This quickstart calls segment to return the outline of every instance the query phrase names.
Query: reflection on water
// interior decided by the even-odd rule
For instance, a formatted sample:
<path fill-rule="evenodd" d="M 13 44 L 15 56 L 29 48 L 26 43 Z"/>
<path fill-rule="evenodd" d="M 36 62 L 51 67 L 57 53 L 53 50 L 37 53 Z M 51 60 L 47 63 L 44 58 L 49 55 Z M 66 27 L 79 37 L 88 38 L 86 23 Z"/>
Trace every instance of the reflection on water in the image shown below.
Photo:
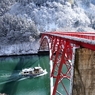
<path fill-rule="evenodd" d="M 33 55 L 29 56 L 24 56 L 8 57 L 1 57 L 0 60 L 0 93 L 5 93 L 9 95 L 50 95 L 50 86 L 49 82 L 50 84 L 49 75 L 50 77 L 49 72 L 49 57 L 47 56 L 42 56 Z M 48 72 L 48 74 L 44 76 L 35 78 L 22 78 L 20 75 L 19 77 L 19 73 L 22 69 L 32 67 L 38 66 L 38 63 L 44 70 L 45 68 Z"/>

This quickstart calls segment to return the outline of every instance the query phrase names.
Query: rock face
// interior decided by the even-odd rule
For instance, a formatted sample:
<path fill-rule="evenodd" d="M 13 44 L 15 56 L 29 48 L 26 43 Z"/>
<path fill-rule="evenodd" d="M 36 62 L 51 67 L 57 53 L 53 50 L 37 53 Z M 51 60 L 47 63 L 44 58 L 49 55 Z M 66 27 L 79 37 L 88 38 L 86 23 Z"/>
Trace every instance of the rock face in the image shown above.
<path fill-rule="evenodd" d="M 74 93 L 71 95 L 95 95 L 95 51 L 90 50 L 85 48 L 80 48 L 82 49 L 77 49 L 76 51 L 75 60 L 74 75 L 73 91 L 72 93 Z"/>

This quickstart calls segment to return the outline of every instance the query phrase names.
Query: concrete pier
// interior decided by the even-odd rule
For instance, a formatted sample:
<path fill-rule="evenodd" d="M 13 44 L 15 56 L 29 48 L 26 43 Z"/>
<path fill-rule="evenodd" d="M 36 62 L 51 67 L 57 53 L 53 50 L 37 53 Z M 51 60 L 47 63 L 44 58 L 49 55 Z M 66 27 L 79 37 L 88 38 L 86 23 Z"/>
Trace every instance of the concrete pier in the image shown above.
<path fill-rule="evenodd" d="M 76 49 L 75 57 L 74 72 L 73 89 L 72 94 L 73 95 L 95 95 L 95 51 L 90 50 L 85 48 L 78 48 L 80 49 Z"/>

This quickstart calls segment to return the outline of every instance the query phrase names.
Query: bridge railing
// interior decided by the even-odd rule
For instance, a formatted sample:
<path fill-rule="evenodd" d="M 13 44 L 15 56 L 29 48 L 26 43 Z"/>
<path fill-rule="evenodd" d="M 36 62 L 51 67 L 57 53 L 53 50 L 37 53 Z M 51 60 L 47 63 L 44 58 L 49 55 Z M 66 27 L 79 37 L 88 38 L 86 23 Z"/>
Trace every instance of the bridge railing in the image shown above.
<path fill-rule="evenodd" d="M 95 50 L 95 33 L 93 32 L 94 33 L 81 32 L 83 33 L 78 32 L 80 33 L 74 32 L 48 32 L 46 33 L 42 33 L 42 35 L 49 35 L 47 36 L 51 35 L 49 36 L 55 36 L 60 38 L 67 39 L 72 43 L 76 44 L 82 47 L 88 48 L 94 50 Z"/>
<path fill-rule="evenodd" d="M 76 32 L 49 32 L 45 34 L 53 34 L 51 35 L 55 34 L 53 35 L 57 34 L 63 36 L 61 35 L 65 36 L 69 36 L 74 37 L 83 38 L 91 40 L 95 40 L 95 33 L 93 32 L 89 33 L 85 32 L 78 32 L 80 33 Z"/>

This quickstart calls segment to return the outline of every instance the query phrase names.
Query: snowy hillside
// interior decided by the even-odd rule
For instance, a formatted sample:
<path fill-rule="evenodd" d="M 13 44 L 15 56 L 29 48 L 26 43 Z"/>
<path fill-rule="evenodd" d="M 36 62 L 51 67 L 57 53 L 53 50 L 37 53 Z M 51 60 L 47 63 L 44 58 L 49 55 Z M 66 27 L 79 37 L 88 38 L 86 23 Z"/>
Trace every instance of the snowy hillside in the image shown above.
<path fill-rule="evenodd" d="M 32 51 L 34 50 L 34 46 L 33 49 L 33 50 L 29 48 L 29 49 L 25 51 L 26 48 L 19 47 L 21 46 L 19 45 L 23 43 L 27 45 L 27 44 L 35 42 L 39 37 L 40 32 L 57 31 L 62 31 L 84 32 L 82 31 L 89 32 L 95 32 L 95 0 L 1 0 L 0 3 L 0 41 L 1 41 L 0 45 L 4 45 L 4 48 L 7 44 L 9 49 L 11 45 L 11 49 L 9 53 L 7 54 L 14 54 L 12 53 L 16 51 L 12 51 L 17 49 L 15 48 L 19 48 L 18 50 L 19 52 L 17 53 L 18 55 L 21 49 L 23 52 Z M 35 48 L 38 49 L 38 45 L 34 45 L 36 46 Z M 5 51 L 1 46 L 2 50 L 0 52 Z M 32 44 L 31 47 L 32 49 Z M 7 50 L 5 53 L 6 54 Z"/>
<path fill-rule="evenodd" d="M 15 4 L 11 6 L 10 10 L 7 12 L 13 15 L 17 15 L 18 16 L 27 18 L 27 20 L 34 21 L 36 26 L 37 26 L 37 29 L 41 32 L 48 31 L 63 30 L 70 31 L 68 30 L 75 31 L 73 30 L 78 31 L 94 31 L 95 27 L 94 25 L 95 23 L 95 7 L 89 0 L 89 2 L 86 0 L 80 1 L 82 0 L 75 0 L 75 1 L 75 4 L 74 2 L 72 7 L 72 4 L 69 2 L 65 2 L 68 1 L 74 1 L 74 0 L 57 0 L 50 2 L 49 2 L 50 0 L 38 0 L 40 1 L 41 1 L 41 4 L 36 4 L 32 2 L 31 1 L 27 3 L 28 2 L 23 2 L 28 0 L 25 0 L 21 2 L 16 2 Z M 44 1 L 48 1 L 47 2 L 43 4 L 42 5 L 42 1 L 44 2 Z M 92 29 L 89 28 L 94 28 Z M 87 28 L 84 28 L 85 27 Z"/>
<path fill-rule="evenodd" d="M 23 36 L 27 31 L 26 35 L 30 34 L 34 38 L 36 38 L 36 34 L 38 37 L 39 33 L 39 32 L 54 31 L 58 30 L 67 31 L 81 31 L 79 32 L 86 31 L 95 31 L 95 30 L 92 29 L 95 29 L 95 0 L 2 0 L 0 4 L 1 5 L 0 14 L 1 15 L 0 19 L 1 25 L 0 24 L 1 34 L 0 33 L 1 37 L 2 35 L 7 36 L 5 35 L 10 35 L 10 31 L 12 31 L 18 33 L 17 31 L 19 31 L 22 35 Z M 2 30 L 6 32 L 2 33 Z M 32 30 L 33 27 L 33 32 Z M 32 25 L 32 29 L 31 27 Z M 28 39 L 27 41 L 29 41 Z M 29 39 L 29 36 L 28 37 Z"/>

